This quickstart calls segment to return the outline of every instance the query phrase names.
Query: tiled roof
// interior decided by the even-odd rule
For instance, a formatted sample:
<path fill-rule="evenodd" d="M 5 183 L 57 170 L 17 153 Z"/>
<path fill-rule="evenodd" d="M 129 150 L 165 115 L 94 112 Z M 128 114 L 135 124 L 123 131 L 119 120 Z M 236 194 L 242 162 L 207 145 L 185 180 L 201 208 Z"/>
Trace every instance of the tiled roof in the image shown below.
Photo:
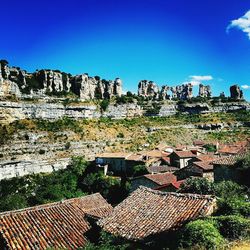
<path fill-rule="evenodd" d="M 218 158 L 218 160 L 213 161 L 213 164 L 217 165 L 221 165 L 232 166 L 236 164 L 237 160 L 246 156 L 248 152 L 248 151 L 246 152 L 242 152 L 236 155 L 226 156 Z"/>
<path fill-rule="evenodd" d="M 76 206 L 82 210 L 86 214 L 97 218 L 101 218 L 106 216 L 111 213 L 113 209 L 111 205 L 104 199 L 100 193 L 96 193 L 94 194 L 85 196 L 78 198 L 73 198 L 66 201 Z"/>
<path fill-rule="evenodd" d="M 249 141 L 247 140 L 243 141 L 240 141 L 229 144 L 224 145 L 220 145 L 219 148 L 218 152 L 222 154 L 236 154 L 240 153 L 245 152 L 247 151 L 250 145 L 249 146 Z"/>
<path fill-rule="evenodd" d="M 206 171 L 212 171 L 213 169 L 213 165 L 211 161 L 199 161 L 197 162 L 193 162 L 193 165 L 198 166 L 200 168 L 201 168 Z"/>
<path fill-rule="evenodd" d="M 194 146 L 203 146 L 207 143 L 201 140 L 194 140 L 193 143 Z"/>
<path fill-rule="evenodd" d="M 96 158 L 126 158 L 130 156 L 131 154 L 132 156 L 132 153 L 120 152 L 115 152 L 111 153 L 113 152 L 109 153 L 105 152 L 105 153 L 98 154 L 97 153 Z"/>
<path fill-rule="evenodd" d="M 195 158 L 200 161 L 212 161 L 217 159 L 219 157 L 213 154 L 202 154 L 195 157 Z"/>
<path fill-rule="evenodd" d="M 152 166 L 148 166 L 147 169 L 147 171 L 150 173 L 154 173 L 169 172 L 174 172 L 180 169 L 177 167 L 165 165 L 155 166 L 150 165 Z"/>
<path fill-rule="evenodd" d="M 0 213 L 0 232 L 8 249 L 20 249 L 24 250 L 39 249 L 46 249 L 50 247 L 67 249 L 76 249 L 85 245 L 87 241 L 84 234 L 91 228 L 85 218 L 85 212 L 93 214 L 99 218 L 104 214 L 107 215 L 107 209 L 110 205 L 106 202 L 105 212 L 103 212 L 104 208 L 104 204 L 103 199 L 100 194 L 91 195 L 59 202 L 42 205 L 19 210 Z M 111 212 L 112 208 L 108 210 Z"/>
<path fill-rule="evenodd" d="M 177 181 L 167 184 L 154 188 L 154 190 L 162 190 L 166 188 L 167 187 L 172 186 L 177 189 L 179 189 L 181 185 L 181 184 L 185 182 L 185 180 L 180 180 L 178 181 Z"/>
<path fill-rule="evenodd" d="M 195 153 L 194 155 L 193 152 L 189 151 L 174 151 L 174 152 L 178 157 L 183 158 L 189 158 L 196 157 Z"/>
<path fill-rule="evenodd" d="M 166 173 L 150 174 L 144 175 L 144 177 L 150 180 L 159 185 L 163 185 L 168 184 L 172 182 L 177 180 L 176 176 L 173 174 L 168 172 Z"/>
<path fill-rule="evenodd" d="M 161 158 L 162 156 L 162 151 L 160 150 L 152 150 L 150 151 L 140 152 L 141 154 L 150 158 Z"/>
<path fill-rule="evenodd" d="M 143 155 L 139 154 L 133 154 L 129 156 L 125 159 L 127 160 L 132 161 L 142 161 L 143 159 Z"/>
<path fill-rule="evenodd" d="M 103 219 L 99 220 L 98 224 L 103 228 L 103 230 L 112 234 L 118 236 L 131 240 L 136 241 L 144 240 L 148 237 L 165 232 L 171 229 L 177 228 L 187 221 L 209 214 L 212 212 L 215 199 L 210 196 L 199 195 L 195 194 L 183 194 L 168 192 L 162 192 L 143 187 L 139 187 L 127 198 L 123 202 L 116 206 L 111 214 Z"/>

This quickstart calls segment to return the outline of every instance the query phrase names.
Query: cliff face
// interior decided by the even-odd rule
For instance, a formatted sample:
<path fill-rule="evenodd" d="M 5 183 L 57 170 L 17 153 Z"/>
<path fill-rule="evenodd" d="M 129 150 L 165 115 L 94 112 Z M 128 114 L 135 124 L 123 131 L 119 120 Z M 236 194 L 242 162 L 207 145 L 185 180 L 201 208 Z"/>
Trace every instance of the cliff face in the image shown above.
<path fill-rule="evenodd" d="M 136 117 L 141 116 L 143 111 L 139 105 L 135 104 L 109 105 L 106 111 L 101 111 L 99 107 L 95 105 L 79 105 L 75 106 L 73 105 L 65 106 L 59 103 L 40 103 L 18 102 L 4 101 L 0 101 L 0 124 L 7 124 L 12 122 L 16 120 L 27 119 L 37 119 L 56 120 L 65 117 L 73 118 L 74 119 L 93 118 L 108 117 L 116 119 Z"/>
<path fill-rule="evenodd" d="M 4 60 L 0 60 L 0 96 L 5 97 L 12 95 L 19 97 L 23 95 L 35 94 L 39 97 L 43 97 L 47 95 L 54 94 L 67 93 L 71 92 L 78 96 L 82 100 L 87 100 L 96 98 L 101 99 L 106 98 L 110 98 L 114 96 L 121 96 L 122 92 L 122 83 L 121 79 L 117 78 L 113 81 L 109 80 L 109 81 L 102 79 L 98 76 L 94 77 L 90 77 L 86 74 L 84 74 L 73 76 L 64 72 L 61 72 L 57 70 L 40 70 L 33 73 L 28 73 L 25 71 L 15 67 L 9 67 L 8 62 Z"/>

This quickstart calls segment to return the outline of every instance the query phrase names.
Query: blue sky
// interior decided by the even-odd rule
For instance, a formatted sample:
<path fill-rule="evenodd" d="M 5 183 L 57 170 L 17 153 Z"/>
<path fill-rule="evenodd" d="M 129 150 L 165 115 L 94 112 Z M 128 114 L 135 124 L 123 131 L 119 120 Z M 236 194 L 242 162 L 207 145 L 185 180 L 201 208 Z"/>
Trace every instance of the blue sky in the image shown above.
<path fill-rule="evenodd" d="M 14 0 L 1 2 L 1 22 L 0 57 L 6 59 L 14 66 L 19 66 L 30 71 L 43 68 L 57 69 L 74 74 L 87 72 L 91 75 L 98 75 L 106 79 L 113 79 L 119 76 L 123 81 L 125 90 L 137 91 L 138 80 L 146 79 L 152 80 L 159 84 L 176 85 L 190 80 L 195 84 L 201 81 L 205 84 L 211 84 L 214 96 L 223 91 L 229 95 L 229 87 L 233 82 L 245 87 L 244 92 L 246 99 L 250 100 L 250 11 L 250 1 L 240 0 L 153 0 L 95 0 L 47 1 L 20 1 Z"/>

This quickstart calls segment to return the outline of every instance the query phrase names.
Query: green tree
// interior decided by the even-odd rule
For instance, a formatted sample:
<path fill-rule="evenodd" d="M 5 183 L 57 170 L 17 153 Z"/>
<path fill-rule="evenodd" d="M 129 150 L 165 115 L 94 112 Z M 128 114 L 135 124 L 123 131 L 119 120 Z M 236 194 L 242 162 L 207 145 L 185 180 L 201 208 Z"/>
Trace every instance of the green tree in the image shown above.
<path fill-rule="evenodd" d="M 205 178 L 188 178 L 181 186 L 179 190 L 179 192 L 184 193 L 193 193 L 207 195 L 213 195 L 214 193 L 214 186 L 213 182 L 210 181 Z"/>
<path fill-rule="evenodd" d="M 196 221 L 189 222 L 189 223 L 185 225 L 181 233 L 180 241 L 179 243 L 181 247 L 188 248 L 197 247 L 197 249 L 204 247 L 204 249 L 216 249 L 221 246 L 224 242 L 224 240 L 218 230 L 211 222 L 207 221 L 200 220 L 196 220 Z"/>

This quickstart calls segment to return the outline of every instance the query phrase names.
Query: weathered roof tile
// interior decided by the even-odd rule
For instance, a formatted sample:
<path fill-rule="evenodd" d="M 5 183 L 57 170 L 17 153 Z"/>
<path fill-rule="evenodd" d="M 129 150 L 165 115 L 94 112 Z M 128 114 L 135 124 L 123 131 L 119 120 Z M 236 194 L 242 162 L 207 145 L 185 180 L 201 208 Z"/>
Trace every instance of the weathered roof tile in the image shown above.
<path fill-rule="evenodd" d="M 210 196 L 191 194 L 183 194 L 168 192 L 165 193 L 144 187 L 139 187 L 126 199 L 116 207 L 110 215 L 102 219 L 98 222 L 104 231 L 108 232 L 117 236 L 123 237 L 129 240 L 138 241 L 144 240 L 148 237 L 165 232 L 180 226 L 185 222 L 208 214 L 212 212 L 215 199 Z"/>
<path fill-rule="evenodd" d="M 46 249 L 50 247 L 60 248 L 75 249 L 84 246 L 87 240 L 84 235 L 89 230 L 90 226 L 85 218 L 85 214 L 91 214 L 99 218 L 105 216 L 112 211 L 112 207 L 108 204 L 100 194 L 94 194 L 86 196 L 67 200 L 60 202 L 53 203 L 27 208 L 25 209 L 0 213 L 0 231 L 5 243 L 9 249 L 20 249 L 24 250 L 35 249 Z"/>

